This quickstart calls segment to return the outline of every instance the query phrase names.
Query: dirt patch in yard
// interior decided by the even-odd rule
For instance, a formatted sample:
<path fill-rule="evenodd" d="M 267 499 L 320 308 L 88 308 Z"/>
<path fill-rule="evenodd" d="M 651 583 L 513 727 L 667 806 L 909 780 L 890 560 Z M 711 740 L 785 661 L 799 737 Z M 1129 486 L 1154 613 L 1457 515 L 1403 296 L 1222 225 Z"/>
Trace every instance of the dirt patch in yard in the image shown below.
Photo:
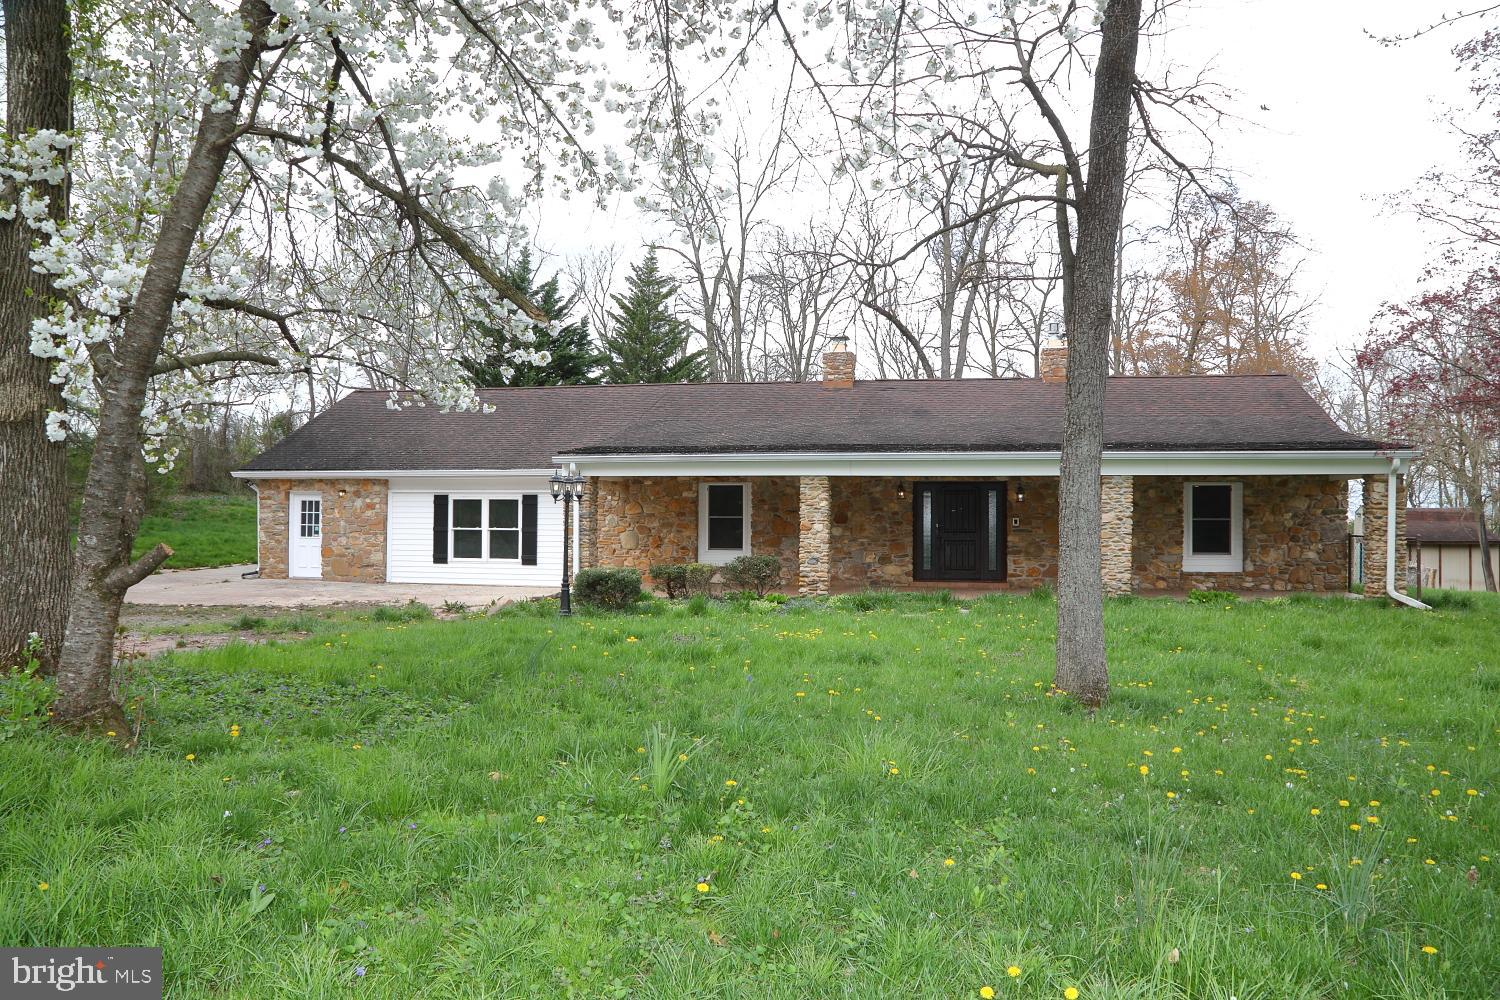
<path fill-rule="evenodd" d="M 384 604 L 348 603 L 302 608 L 278 606 L 126 604 L 122 610 L 116 655 L 122 658 L 151 658 L 170 651 L 212 649 L 234 642 L 255 644 L 273 641 L 295 640 L 373 620 L 402 621 L 447 620 L 463 617 L 464 613 L 411 604 L 393 606 Z"/>

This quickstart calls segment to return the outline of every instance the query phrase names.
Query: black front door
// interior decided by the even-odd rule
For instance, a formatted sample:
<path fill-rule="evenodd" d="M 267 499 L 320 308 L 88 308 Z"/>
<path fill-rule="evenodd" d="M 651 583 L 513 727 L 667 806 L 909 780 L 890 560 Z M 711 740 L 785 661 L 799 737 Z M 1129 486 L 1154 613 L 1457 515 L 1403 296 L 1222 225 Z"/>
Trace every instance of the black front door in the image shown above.
<path fill-rule="evenodd" d="M 920 580 L 1005 580 L 1005 484 L 994 482 L 935 482 L 918 484 L 914 494 L 914 578 Z"/>

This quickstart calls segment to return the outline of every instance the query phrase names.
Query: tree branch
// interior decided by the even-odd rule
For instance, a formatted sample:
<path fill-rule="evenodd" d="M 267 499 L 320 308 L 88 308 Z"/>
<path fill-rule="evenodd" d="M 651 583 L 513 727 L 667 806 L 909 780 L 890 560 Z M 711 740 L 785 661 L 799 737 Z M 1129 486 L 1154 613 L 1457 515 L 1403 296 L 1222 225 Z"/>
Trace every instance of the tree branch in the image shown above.
<path fill-rule="evenodd" d="M 161 566 L 173 553 L 173 549 L 164 543 L 159 543 L 129 565 L 119 567 L 107 576 L 104 581 L 105 586 L 112 590 L 122 592 L 144 579 Z"/>
<path fill-rule="evenodd" d="M 152 377 L 217 363 L 239 361 L 279 367 L 281 361 L 268 355 L 248 350 L 216 350 L 181 356 L 173 356 L 157 362 L 150 373 Z"/>

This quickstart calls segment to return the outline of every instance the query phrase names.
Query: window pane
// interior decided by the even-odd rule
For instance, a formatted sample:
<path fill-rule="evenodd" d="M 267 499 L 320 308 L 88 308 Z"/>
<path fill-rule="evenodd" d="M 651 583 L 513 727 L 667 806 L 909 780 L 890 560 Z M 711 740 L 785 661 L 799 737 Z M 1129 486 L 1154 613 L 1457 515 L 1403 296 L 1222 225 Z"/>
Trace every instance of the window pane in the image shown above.
<path fill-rule="evenodd" d="M 490 504 L 490 513 L 489 527 L 494 528 L 517 528 L 519 524 L 519 501 L 515 499 L 491 499 Z"/>
<path fill-rule="evenodd" d="M 997 541 L 1000 530 L 998 522 L 998 499 L 997 490 L 987 490 L 987 569 L 993 571 L 997 569 Z"/>
<path fill-rule="evenodd" d="M 922 569 L 927 570 L 932 569 L 932 527 L 933 523 L 932 514 L 932 496 L 931 491 L 923 491 L 921 498 L 921 527 Z"/>
<path fill-rule="evenodd" d="M 482 501 L 475 499 L 459 499 L 452 502 L 452 523 L 455 528 L 482 528 Z"/>
<path fill-rule="evenodd" d="M 1228 519 L 1231 515 L 1232 487 L 1228 485 L 1207 485 L 1193 487 L 1193 519 L 1204 518 Z"/>
<path fill-rule="evenodd" d="M 1231 528 L 1229 519 L 1200 519 L 1195 517 L 1192 527 L 1192 554 L 1231 554 Z"/>
<path fill-rule="evenodd" d="M 519 546 L 520 532 L 516 530 L 491 530 L 490 535 L 490 559 L 514 559 L 519 558 Z"/>
<path fill-rule="evenodd" d="M 476 529 L 456 529 L 452 531 L 453 541 L 453 550 L 452 555 L 456 558 L 467 558 L 478 559 L 483 557 L 483 531 Z"/>
<path fill-rule="evenodd" d="M 710 485 L 707 489 L 708 495 L 709 517 L 727 516 L 741 517 L 743 509 L 743 487 L 736 485 Z"/>
<path fill-rule="evenodd" d="M 730 517 L 722 517 L 710 516 L 708 526 L 708 544 L 710 549 L 739 549 L 743 547 L 742 518 L 738 516 Z"/>

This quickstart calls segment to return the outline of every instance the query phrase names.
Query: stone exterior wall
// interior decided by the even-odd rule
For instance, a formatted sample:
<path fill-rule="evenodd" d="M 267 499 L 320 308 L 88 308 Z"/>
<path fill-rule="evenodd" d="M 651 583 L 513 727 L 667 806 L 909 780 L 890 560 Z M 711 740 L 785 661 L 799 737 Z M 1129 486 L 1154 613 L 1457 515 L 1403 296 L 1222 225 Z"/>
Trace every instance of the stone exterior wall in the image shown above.
<path fill-rule="evenodd" d="M 782 566 L 781 588 L 793 588 L 797 582 L 799 512 L 797 477 L 752 477 L 747 479 L 682 477 L 634 478 L 603 477 L 592 480 L 584 507 L 580 556 L 584 566 L 636 568 L 646 577 L 652 564 L 694 562 L 698 560 L 698 491 L 701 482 L 749 482 L 750 488 L 751 553 L 776 555 Z"/>
<path fill-rule="evenodd" d="M 1107 597 L 1131 593 L 1134 585 L 1133 574 L 1134 495 L 1132 476 L 1103 476 L 1101 484 L 1101 566 L 1104 592 Z"/>
<path fill-rule="evenodd" d="M 258 504 L 258 562 L 262 578 L 285 579 L 288 575 L 288 532 L 290 524 L 289 495 L 293 492 L 318 492 L 322 499 L 322 579 L 352 582 L 384 582 L 386 578 L 386 536 L 388 485 L 384 479 L 351 479 L 289 480 L 257 480 Z"/>
<path fill-rule="evenodd" d="M 1106 477 L 1103 488 L 1105 518 L 1104 565 L 1109 592 L 1206 589 L 1339 592 L 1346 588 L 1346 482 L 1325 476 L 1214 477 L 1243 483 L 1244 573 L 1182 573 L 1183 477 Z M 635 567 L 645 574 L 652 563 L 697 561 L 699 478 L 662 477 L 649 479 L 604 478 L 591 481 L 592 500 L 585 504 L 582 557 L 585 565 Z M 877 477 L 828 477 L 828 586 L 833 591 L 912 586 L 914 480 Z M 1056 582 L 1058 480 L 1049 478 L 1012 478 L 1007 481 L 1007 581 L 982 586 L 1023 590 Z M 752 552 L 776 555 L 782 564 L 781 590 L 793 590 L 799 585 L 799 546 L 805 518 L 798 477 L 757 477 L 746 480 L 751 486 Z M 1017 486 L 1024 489 L 1025 501 L 1016 501 Z M 1379 571 L 1383 589 L 1383 547 Z"/>
<path fill-rule="evenodd" d="M 1184 477 L 1134 477 L 1134 584 L 1137 591 L 1212 589 L 1230 590 L 1340 592 L 1347 588 L 1347 483 L 1343 478 L 1320 476 L 1210 477 L 1213 482 L 1243 482 L 1243 544 L 1244 566 L 1243 573 L 1187 573 L 1182 571 L 1184 524 Z"/>
<path fill-rule="evenodd" d="M 863 477 L 839 477 L 831 479 L 833 585 L 836 590 L 909 587 L 913 581 L 913 480 Z M 1057 571 L 1057 480 L 1052 478 L 1015 478 L 1007 481 L 1007 582 L 985 582 L 984 587 L 1027 589 L 1055 580 Z M 1016 487 L 1024 487 L 1025 501 L 1016 502 Z M 938 481 L 963 477 L 930 477 L 920 481 Z"/>
<path fill-rule="evenodd" d="M 1364 593 L 1368 596 L 1384 596 L 1386 586 L 1387 526 L 1388 516 L 1388 480 L 1386 475 L 1368 476 L 1363 481 L 1363 533 L 1364 544 L 1363 565 Z M 1406 498 L 1404 476 L 1397 476 L 1396 517 L 1397 536 L 1396 557 L 1396 589 L 1403 594 L 1407 592 Z"/>

